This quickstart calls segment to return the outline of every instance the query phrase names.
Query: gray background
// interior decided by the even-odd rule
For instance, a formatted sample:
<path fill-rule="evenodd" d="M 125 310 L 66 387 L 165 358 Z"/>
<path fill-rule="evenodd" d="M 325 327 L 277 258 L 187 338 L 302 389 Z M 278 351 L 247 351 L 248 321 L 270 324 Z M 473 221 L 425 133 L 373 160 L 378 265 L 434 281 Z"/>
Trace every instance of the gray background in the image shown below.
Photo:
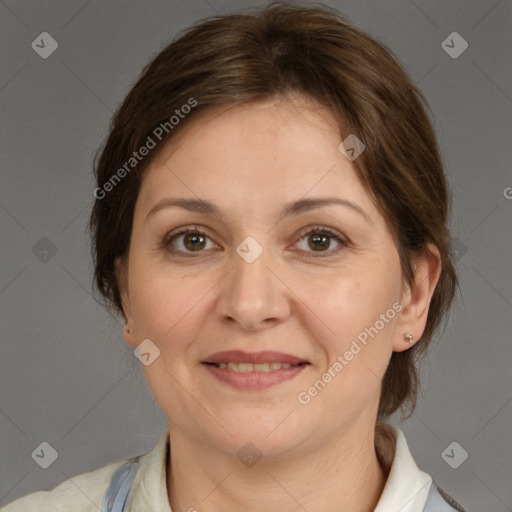
<path fill-rule="evenodd" d="M 0 506 L 32 491 L 53 487 L 68 477 L 150 450 L 168 423 L 148 390 L 138 361 L 122 338 L 121 326 L 98 305 L 91 295 L 92 271 L 88 238 L 84 234 L 93 196 L 92 157 L 106 135 L 109 119 L 144 65 L 176 33 L 202 17 L 231 11 L 258 3 L 211 0 L 179 1 L 63 1 L 11 0 L 0 2 L 2 155 L 0 179 L 0 316 L 1 326 L 0 389 Z M 510 225 L 512 201 L 505 196 L 512 186 L 511 165 L 511 9 L 511 0 L 451 1 L 339 1 L 327 2 L 391 48 L 429 99 L 454 196 L 453 228 L 462 291 L 445 332 L 423 366 L 423 390 L 415 415 L 401 424 L 416 462 L 469 510 L 512 511 L 511 468 L 511 436 L 512 392 L 510 382 L 512 297 L 511 272 L 512 239 Z M 51 34 L 60 46 L 48 59 L 42 59 L 30 46 L 43 30 Z M 40 468 L 31 457 L 32 452 L 45 440 L 58 451 L 58 459 L 47 469 Z M 440 47 L 443 40 L 456 30 L 470 46 L 455 60 Z M 449 466 L 440 454 L 455 440 L 470 455 L 456 470 Z M 462 450 L 456 446 L 450 461 L 460 461 Z"/>

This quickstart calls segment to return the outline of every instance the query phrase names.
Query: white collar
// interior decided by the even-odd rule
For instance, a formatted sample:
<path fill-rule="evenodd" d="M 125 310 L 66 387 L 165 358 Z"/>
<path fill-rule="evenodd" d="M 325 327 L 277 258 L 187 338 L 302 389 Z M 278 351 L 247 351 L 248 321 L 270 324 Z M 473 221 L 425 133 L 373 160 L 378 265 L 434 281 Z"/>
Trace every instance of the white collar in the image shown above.
<path fill-rule="evenodd" d="M 377 454 L 381 463 L 389 471 L 386 483 L 377 506 L 373 512 L 421 512 L 424 508 L 432 482 L 431 476 L 419 469 L 410 452 L 404 435 L 400 429 L 390 424 L 377 421 L 375 441 Z"/>

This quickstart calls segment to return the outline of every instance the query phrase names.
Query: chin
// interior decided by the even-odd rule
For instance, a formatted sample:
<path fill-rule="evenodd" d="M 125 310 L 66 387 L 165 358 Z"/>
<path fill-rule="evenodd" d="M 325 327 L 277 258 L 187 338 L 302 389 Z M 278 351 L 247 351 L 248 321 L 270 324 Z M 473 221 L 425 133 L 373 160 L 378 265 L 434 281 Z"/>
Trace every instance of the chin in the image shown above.
<path fill-rule="evenodd" d="M 234 437 L 223 436 L 222 443 L 227 449 L 226 442 L 229 446 L 228 451 L 237 453 L 241 448 L 250 443 L 266 456 L 281 456 L 292 451 L 305 442 L 311 433 L 303 421 L 299 426 L 296 414 L 290 414 L 291 409 L 285 412 L 281 410 L 277 412 L 268 410 L 264 411 L 259 411 L 255 414 L 247 410 L 242 414 L 236 415 L 223 419 L 221 423 Z M 296 415 L 295 422 L 291 419 Z"/>

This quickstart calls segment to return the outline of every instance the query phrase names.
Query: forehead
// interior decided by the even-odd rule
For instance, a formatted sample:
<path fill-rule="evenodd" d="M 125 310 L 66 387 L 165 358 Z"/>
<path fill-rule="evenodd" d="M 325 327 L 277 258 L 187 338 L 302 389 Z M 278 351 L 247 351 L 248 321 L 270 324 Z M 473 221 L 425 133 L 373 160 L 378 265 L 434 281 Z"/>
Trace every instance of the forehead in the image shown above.
<path fill-rule="evenodd" d="M 371 208 L 369 196 L 363 188 L 352 164 L 337 148 L 342 140 L 339 124 L 328 109 L 304 97 L 295 95 L 286 98 L 280 97 L 197 114 L 158 154 L 144 174 L 139 197 L 142 210 L 148 210 L 153 204 L 169 194 L 191 197 L 208 198 L 216 202 L 231 202 L 235 208 L 256 208 L 262 204 L 291 201 L 307 195 L 341 195 L 365 205 L 367 210 Z"/>

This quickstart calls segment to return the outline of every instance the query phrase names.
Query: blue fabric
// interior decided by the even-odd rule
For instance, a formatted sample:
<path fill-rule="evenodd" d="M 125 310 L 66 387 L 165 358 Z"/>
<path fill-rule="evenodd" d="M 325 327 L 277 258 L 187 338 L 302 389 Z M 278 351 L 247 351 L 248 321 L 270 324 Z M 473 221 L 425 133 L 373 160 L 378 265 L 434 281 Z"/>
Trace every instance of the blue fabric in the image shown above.
<path fill-rule="evenodd" d="M 125 509 L 126 501 L 139 466 L 139 460 L 135 459 L 122 465 L 114 474 L 102 502 L 102 512 L 123 512 Z"/>
<path fill-rule="evenodd" d="M 432 482 L 425 506 L 422 512 L 465 512 L 465 510 L 443 490 L 437 487 L 437 486 L 433 480 Z"/>

